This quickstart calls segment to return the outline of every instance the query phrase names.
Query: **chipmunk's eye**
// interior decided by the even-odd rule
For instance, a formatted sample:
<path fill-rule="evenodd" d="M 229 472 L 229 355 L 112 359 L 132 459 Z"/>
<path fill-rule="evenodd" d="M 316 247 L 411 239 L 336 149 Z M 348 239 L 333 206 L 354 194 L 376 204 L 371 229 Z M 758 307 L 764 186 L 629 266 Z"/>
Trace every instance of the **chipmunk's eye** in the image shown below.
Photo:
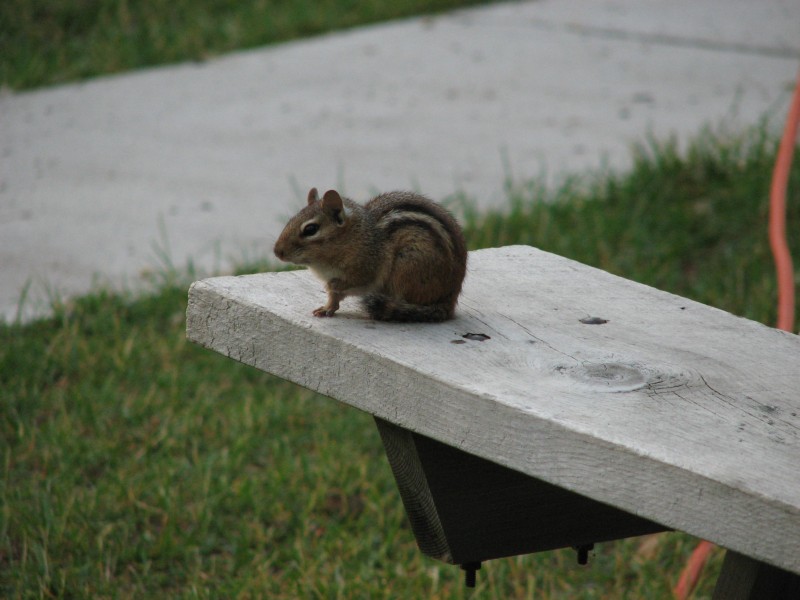
<path fill-rule="evenodd" d="M 301 237 L 309 237 L 315 235 L 319 230 L 319 225 L 315 223 L 309 223 L 304 226 L 301 232 Z"/>

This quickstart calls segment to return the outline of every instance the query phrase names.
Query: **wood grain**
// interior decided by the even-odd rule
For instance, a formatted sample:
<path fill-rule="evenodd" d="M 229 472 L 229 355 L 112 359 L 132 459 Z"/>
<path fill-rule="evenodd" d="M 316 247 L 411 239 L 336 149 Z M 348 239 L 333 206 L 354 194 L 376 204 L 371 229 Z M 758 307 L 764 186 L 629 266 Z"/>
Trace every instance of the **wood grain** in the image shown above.
<path fill-rule="evenodd" d="M 189 338 L 202 345 L 352 405 L 395 424 L 496 463 L 796 573 L 800 567 L 800 338 L 530 247 L 514 246 L 471 253 L 468 274 L 456 319 L 442 324 L 393 324 L 368 321 L 355 303 L 345 302 L 335 319 L 318 319 L 310 314 L 325 295 L 318 282 L 306 271 L 209 279 L 192 285 L 186 323 Z M 468 333 L 488 335 L 485 341 L 463 338 Z M 580 322 L 596 316 L 598 325 Z"/>
<path fill-rule="evenodd" d="M 449 543 L 424 469 L 413 440 L 414 434 L 408 430 L 376 418 L 375 420 L 394 476 L 399 488 L 401 498 L 413 532 L 420 550 L 427 555 L 445 562 L 454 563 L 454 555 Z"/>

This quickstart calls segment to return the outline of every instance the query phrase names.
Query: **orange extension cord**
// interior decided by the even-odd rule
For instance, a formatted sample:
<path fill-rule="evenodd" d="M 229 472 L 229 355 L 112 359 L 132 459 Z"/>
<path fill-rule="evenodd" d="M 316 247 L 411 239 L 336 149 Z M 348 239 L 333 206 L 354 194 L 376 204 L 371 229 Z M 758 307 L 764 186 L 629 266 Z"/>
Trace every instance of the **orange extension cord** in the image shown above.
<path fill-rule="evenodd" d="M 795 295 L 794 277 L 791 257 L 786 239 L 786 192 L 793 155 L 797 139 L 798 128 L 800 124 L 800 71 L 798 77 L 778 153 L 771 186 L 771 199 L 769 223 L 769 238 L 776 266 L 778 289 L 778 318 L 776 327 L 789 332 L 794 329 Z"/>
<path fill-rule="evenodd" d="M 792 331 L 794 327 L 795 299 L 795 286 L 792 262 L 786 238 L 786 189 L 800 122 L 800 70 L 795 88 L 781 142 L 779 148 L 772 180 L 770 197 L 769 238 L 776 268 L 778 288 L 778 317 L 776 327 L 786 331 Z M 715 546 L 711 542 L 701 541 L 690 556 L 673 591 L 676 600 L 686 600 L 694 589 L 705 564 Z"/>

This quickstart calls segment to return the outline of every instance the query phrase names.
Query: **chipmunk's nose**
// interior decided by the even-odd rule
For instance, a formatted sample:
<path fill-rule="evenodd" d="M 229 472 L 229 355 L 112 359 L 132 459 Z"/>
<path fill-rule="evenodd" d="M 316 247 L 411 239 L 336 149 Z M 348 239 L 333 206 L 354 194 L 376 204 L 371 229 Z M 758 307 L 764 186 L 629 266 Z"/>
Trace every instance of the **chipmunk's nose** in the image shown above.
<path fill-rule="evenodd" d="M 283 247 L 278 243 L 276 243 L 273 250 L 275 255 L 281 260 L 285 260 L 285 251 Z"/>

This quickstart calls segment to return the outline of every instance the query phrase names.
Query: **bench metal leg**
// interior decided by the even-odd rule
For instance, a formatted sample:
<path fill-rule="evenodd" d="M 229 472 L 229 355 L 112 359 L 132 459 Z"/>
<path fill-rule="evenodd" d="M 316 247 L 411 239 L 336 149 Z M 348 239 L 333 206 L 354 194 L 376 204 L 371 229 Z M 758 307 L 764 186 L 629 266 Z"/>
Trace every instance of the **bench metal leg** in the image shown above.
<path fill-rule="evenodd" d="M 567 547 L 590 548 L 592 543 L 663 531 L 663 526 L 496 464 L 376 418 L 377 425 L 409 519 L 419 547 L 425 554 L 452 564 L 476 564 L 489 559 Z"/>
<path fill-rule="evenodd" d="M 727 551 L 721 572 L 714 591 L 713 600 L 795 600 L 800 599 L 800 575 L 795 574 L 761 562 L 736 552 Z"/>

